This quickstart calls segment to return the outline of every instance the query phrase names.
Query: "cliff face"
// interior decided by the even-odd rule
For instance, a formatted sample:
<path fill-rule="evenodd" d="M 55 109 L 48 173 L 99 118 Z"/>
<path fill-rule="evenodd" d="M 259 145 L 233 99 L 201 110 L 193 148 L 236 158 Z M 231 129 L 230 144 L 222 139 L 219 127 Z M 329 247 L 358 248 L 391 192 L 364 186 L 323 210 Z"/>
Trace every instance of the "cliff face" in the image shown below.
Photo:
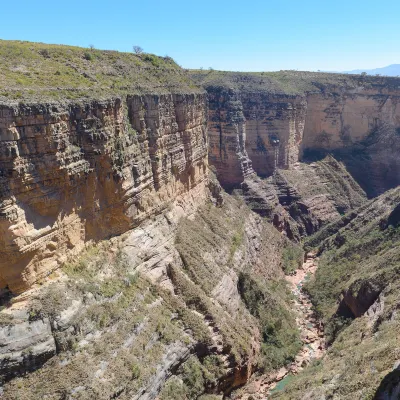
<path fill-rule="evenodd" d="M 238 187 L 243 179 L 255 172 L 263 178 L 272 175 L 276 167 L 287 168 L 299 160 L 300 145 L 303 135 L 306 110 L 306 103 L 301 97 L 293 96 L 287 98 L 283 96 L 254 93 L 239 93 L 230 90 L 224 91 L 217 88 L 216 92 L 209 90 L 209 119 L 208 132 L 210 143 L 209 161 L 216 167 L 218 178 L 225 187 Z"/>
<path fill-rule="evenodd" d="M 369 77 L 319 73 L 300 73 L 289 71 L 283 71 L 278 73 L 227 73 L 221 72 L 191 73 L 195 80 L 202 84 L 209 93 L 210 101 L 209 135 L 212 145 L 209 160 L 217 169 L 217 175 L 223 185 L 238 187 L 248 174 L 250 164 L 260 177 L 271 176 L 276 168 L 290 169 L 300 160 L 315 160 L 331 153 L 344 162 L 362 186 L 372 196 L 399 184 L 400 167 L 397 155 L 400 144 L 400 79 L 394 78 Z M 365 162 L 368 166 L 368 179 L 363 178 Z"/>
<path fill-rule="evenodd" d="M 0 169 L 1 173 L 0 214 L 0 264 L 1 286 L 16 292 L 20 292 L 64 262 L 71 253 L 79 250 L 87 240 L 97 240 L 122 233 L 136 226 L 145 219 L 161 212 L 173 201 L 187 195 L 195 188 L 205 184 L 207 167 L 206 100 L 202 93 L 129 96 L 125 99 L 117 98 L 101 101 L 89 101 L 64 104 L 59 103 L 30 105 L 0 106 Z"/>
<path fill-rule="evenodd" d="M 230 91 L 218 91 L 208 94 L 209 105 L 208 124 L 209 150 L 208 156 L 211 163 L 216 169 L 217 176 L 226 188 L 231 188 L 236 187 L 242 182 L 244 177 L 254 174 L 252 166 L 252 162 L 248 156 L 246 148 L 246 143 L 248 143 L 247 132 L 247 125 L 243 107 L 238 94 Z"/>
<path fill-rule="evenodd" d="M 277 169 L 272 177 L 265 179 L 253 176 L 246 179 L 242 184 L 242 189 L 238 191 L 253 210 L 269 219 L 277 229 L 286 233 L 290 239 L 299 240 L 303 236 L 311 235 L 316 232 L 323 226 L 338 218 L 342 215 L 366 202 L 366 194 L 347 171 L 343 164 L 328 155 L 325 159 L 308 164 L 302 163 L 295 163 L 291 169 Z"/>

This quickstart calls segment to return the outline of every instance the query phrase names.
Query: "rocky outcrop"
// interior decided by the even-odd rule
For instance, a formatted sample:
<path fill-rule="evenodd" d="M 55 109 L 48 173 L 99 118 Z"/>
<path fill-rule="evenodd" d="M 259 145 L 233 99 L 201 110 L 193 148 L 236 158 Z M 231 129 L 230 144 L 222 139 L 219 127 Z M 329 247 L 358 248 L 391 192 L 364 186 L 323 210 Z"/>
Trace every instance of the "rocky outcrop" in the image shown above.
<path fill-rule="evenodd" d="M 30 371 L 35 369 L 56 354 L 56 344 L 51 330 L 50 323 L 48 318 L 29 321 L 28 314 L 21 322 L 17 321 L 10 325 L 0 327 L 0 343 L 1 347 L 0 360 L 0 374 L 3 378 L 8 379 L 18 375 L 23 371 Z"/>
<path fill-rule="evenodd" d="M 400 184 L 400 167 L 397 155 L 400 148 L 400 80 L 396 78 L 285 71 L 274 73 L 235 73 L 214 71 L 206 73 L 193 71 L 192 76 L 207 89 L 210 98 L 209 123 L 208 130 L 211 144 L 210 163 L 216 167 L 218 177 L 225 187 L 239 186 L 248 175 L 251 167 L 261 177 L 271 176 L 277 168 L 292 169 L 299 160 L 306 161 L 320 159 L 330 152 L 343 161 L 364 189 L 372 196 Z"/>
<path fill-rule="evenodd" d="M 331 396 L 343 399 L 365 398 L 369 397 L 373 399 L 394 398 L 398 395 L 399 375 L 398 370 L 399 350 L 398 346 L 400 291 L 399 292 L 400 231 L 398 227 L 388 224 L 388 220 L 398 206 L 400 198 L 400 188 L 395 188 L 366 203 L 348 215 L 342 217 L 340 224 L 334 223 L 325 227 L 310 241 L 320 254 L 317 272 L 307 285 L 307 290 L 318 313 L 323 320 L 328 344 L 327 354 L 318 365 L 310 366 L 284 387 L 274 393 L 272 398 L 281 399 L 303 398 L 318 399 Z"/>
<path fill-rule="evenodd" d="M 198 187 L 205 187 L 207 176 L 206 100 L 202 93 L 131 96 L 100 101 L 77 102 L 68 104 L 2 105 L 0 111 L 0 286 L 19 293 L 63 263 L 71 253 L 76 252 L 89 240 L 98 240 L 122 233 L 136 226 L 142 221 L 165 210 L 171 203 Z"/>
<path fill-rule="evenodd" d="M 244 178 L 253 174 L 252 162 L 248 156 L 246 148 L 247 138 L 247 126 L 242 103 L 237 93 L 232 92 L 216 91 L 217 92 L 208 94 L 209 106 L 208 125 L 209 147 L 208 157 L 211 163 L 216 169 L 215 171 L 219 180 L 227 190 L 238 186 L 242 182 Z"/>
<path fill-rule="evenodd" d="M 282 96 L 277 96 L 255 93 L 240 93 L 230 90 L 209 89 L 209 117 L 208 132 L 210 144 L 209 160 L 211 165 L 215 165 L 218 178 L 224 187 L 230 188 L 239 186 L 245 178 L 257 173 L 261 177 L 271 176 L 276 168 L 288 168 L 299 160 L 300 143 L 303 135 L 306 104 L 302 98 L 297 96 L 287 99 Z"/>
<path fill-rule="evenodd" d="M 309 164 L 295 163 L 290 170 L 277 169 L 272 177 L 262 179 L 252 176 L 245 179 L 239 192 L 251 208 L 258 213 L 268 218 L 278 230 L 285 232 L 290 239 L 299 240 L 303 236 L 310 235 L 316 232 L 323 226 L 338 218 L 343 214 L 363 204 L 366 200 L 366 195 L 360 187 L 347 171 L 343 164 L 329 156 L 322 160 Z"/>
<path fill-rule="evenodd" d="M 215 181 L 207 191 L 198 186 L 189 195 L 176 200 L 167 211 L 145 221 L 137 228 L 92 247 L 88 245 L 80 255 L 70 261 L 43 283 L 14 298 L 0 314 L 0 339 L 3 343 L 0 374 L 6 398 L 19 400 L 24 392 L 27 400 L 57 394 L 73 397 L 77 392 L 83 398 L 119 398 L 156 399 L 165 388 L 173 384 L 203 393 L 227 393 L 246 382 L 259 365 L 261 336 L 258 321 L 246 309 L 238 289 L 238 276 L 244 271 L 259 282 L 271 282 L 271 308 L 285 324 L 296 324 L 279 290 L 275 289 L 283 277 L 281 262 L 287 239 L 241 202 L 218 190 Z M 203 386 L 191 380 L 192 367 L 197 369 L 193 373 Z M 285 314 L 280 313 L 279 304 Z"/>

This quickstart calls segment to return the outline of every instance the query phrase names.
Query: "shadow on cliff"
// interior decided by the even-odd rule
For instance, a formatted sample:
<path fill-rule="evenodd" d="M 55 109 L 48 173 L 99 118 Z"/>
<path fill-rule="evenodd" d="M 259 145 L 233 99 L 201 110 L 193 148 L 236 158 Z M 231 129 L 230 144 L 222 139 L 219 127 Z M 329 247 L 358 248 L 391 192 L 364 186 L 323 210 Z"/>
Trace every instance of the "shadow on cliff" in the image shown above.
<path fill-rule="evenodd" d="M 315 149 L 304 149 L 303 156 L 301 161 L 307 163 L 315 162 L 323 159 L 328 155 L 332 156 L 337 160 L 343 163 L 348 171 L 366 193 L 369 199 L 375 197 L 383 193 L 388 190 L 400 185 L 400 161 L 395 151 L 388 152 L 384 149 L 362 144 L 353 144 L 355 145 L 339 149 L 329 150 L 321 148 Z"/>
<path fill-rule="evenodd" d="M 400 365 L 384 377 L 379 386 L 375 394 L 373 400 L 396 400 L 400 399 Z"/>

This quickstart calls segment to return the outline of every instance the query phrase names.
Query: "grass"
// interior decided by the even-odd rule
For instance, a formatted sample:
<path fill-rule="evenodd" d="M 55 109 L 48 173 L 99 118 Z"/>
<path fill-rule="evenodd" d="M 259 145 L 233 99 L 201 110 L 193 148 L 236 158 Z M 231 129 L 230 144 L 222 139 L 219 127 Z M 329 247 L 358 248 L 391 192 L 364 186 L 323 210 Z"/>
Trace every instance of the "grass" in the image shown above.
<path fill-rule="evenodd" d="M 348 172 L 343 164 L 329 155 L 323 159 L 316 162 L 311 166 L 304 164 L 297 170 L 280 170 L 279 173 L 283 175 L 290 185 L 295 188 L 303 199 L 311 198 L 317 195 L 324 194 L 328 195 L 328 199 L 332 201 L 335 208 L 341 214 L 345 213 L 362 205 L 366 200 L 366 196 L 361 188 Z"/>
<path fill-rule="evenodd" d="M 234 267 L 233 258 L 235 254 L 243 245 L 244 236 L 243 232 L 245 221 L 249 211 L 246 207 L 240 208 L 232 201 L 231 203 L 227 202 L 221 209 L 209 204 L 201 208 L 195 220 L 182 219 L 179 225 L 175 243 L 184 265 L 185 271 L 192 280 L 203 289 L 206 293 L 210 295 L 215 285 L 229 269 Z M 207 253 L 217 252 L 220 255 L 215 259 L 207 257 Z"/>
<path fill-rule="evenodd" d="M 310 72 L 290 70 L 285 70 L 273 72 L 249 72 L 211 71 L 191 70 L 190 74 L 195 81 L 201 84 L 209 91 L 224 91 L 228 89 L 237 91 L 241 91 L 242 94 L 251 93 L 274 95 L 278 95 L 282 94 L 294 96 L 309 93 L 318 93 L 326 91 L 333 93 L 338 92 L 338 87 L 351 89 L 361 86 L 368 88 L 375 88 L 386 87 L 397 89 L 400 79 L 393 77 L 381 77 L 319 72 Z"/>
<path fill-rule="evenodd" d="M 32 399 L 68 394 L 75 387 L 85 384 L 84 398 L 94 398 L 103 399 L 112 398 L 121 388 L 129 392 L 136 392 L 151 381 L 169 346 L 179 343 L 190 347 L 194 339 L 184 331 L 193 327 L 174 316 L 179 314 L 181 303 L 171 302 L 168 294 L 139 275 L 132 274 L 122 252 L 113 250 L 107 241 L 96 246 L 90 247 L 76 260 L 65 265 L 64 271 L 69 275 L 69 281 L 52 283 L 35 302 L 31 312 L 33 319 L 46 316 L 54 320 L 75 301 L 81 301 L 78 311 L 72 316 L 69 329 L 53 332 L 57 343 L 58 354 L 38 370 L 8 383 L 4 389 L 6 397 L 10 399 Z M 105 380 L 98 380 L 94 375 L 104 361 L 106 365 L 103 374 Z M 96 332 L 100 334 L 95 338 L 87 339 Z"/>
<path fill-rule="evenodd" d="M 199 92 L 200 91 L 183 70 L 169 57 L 159 57 L 148 53 L 137 54 L 103 50 L 81 48 L 77 47 L 18 41 L 8 41 L 0 40 L 0 101 L 10 101 L 10 100 L 35 102 L 47 100 L 72 100 L 90 98 L 100 98 L 130 94 L 135 94 Z"/>
<path fill-rule="evenodd" d="M 334 239 L 333 248 L 324 252 L 319 264 L 315 279 L 305 286 L 311 295 L 317 311 L 321 317 L 327 320 L 335 313 L 335 308 L 341 293 L 345 290 L 351 289 L 355 294 L 361 286 L 361 282 L 372 279 L 384 286 L 396 271 L 400 260 L 398 251 L 400 244 L 400 230 L 396 228 L 388 228 L 382 231 L 379 226 L 372 227 L 363 234 L 350 230 L 341 229 Z M 353 221 L 353 226 L 361 222 L 359 217 Z"/>
<path fill-rule="evenodd" d="M 171 266 L 169 276 L 174 285 L 176 294 L 183 299 L 187 307 L 205 316 L 218 331 L 224 340 L 224 344 L 235 357 L 236 362 L 246 360 L 252 352 L 251 341 L 256 327 L 263 337 L 262 354 L 258 362 L 259 367 L 265 370 L 272 370 L 292 361 L 300 347 L 297 327 L 293 316 L 289 310 L 291 297 L 278 272 L 280 270 L 279 257 L 284 255 L 287 269 L 297 268 L 302 261 L 302 250 L 285 239 L 265 222 L 260 223 L 260 238 L 263 242 L 263 250 L 258 255 L 263 265 L 249 264 L 248 246 L 253 246 L 246 234 L 251 216 L 248 207 L 230 197 L 225 196 L 225 201 L 222 207 L 216 207 L 211 204 L 201 208 L 194 219 L 181 220 L 176 239 L 176 246 L 183 261 L 184 271 L 175 266 Z M 239 276 L 238 289 L 244 305 L 243 310 L 233 319 L 224 310 L 212 301 L 214 294 L 213 290 L 226 274 L 231 274 L 233 270 Z M 235 323 L 234 319 L 241 320 L 240 324 Z"/>
<path fill-rule="evenodd" d="M 248 362 L 268 370 L 289 362 L 296 351 L 298 331 L 292 331 L 294 320 L 290 312 L 290 299 L 282 282 L 283 274 L 280 267 L 279 258 L 287 242 L 278 232 L 249 210 L 243 203 L 224 194 L 225 200 L 222 206 L 207 204 L 200 208 L 194 218 L 180 220 L 175 244 L 183 264 L 177 259 L 168 266 L 167 275 L 173 288 L 173 292 L 152 284 L 144 277 L 137 273 L 119 246 L 125 242 L 114 240 L 87 247 L 79 256 L 64 265 L 63 272 L 69 277 L 45 287 L 30 309 L 33 319 L 47 317 L 52 321 L 58 321 L 60 329 L 53 328 L 58 353 L 38 370 L 4 384 L 5 398 L 30 400 L 55 396 L 66 399 L 76 387 L 85 386 L 80 396 L 89 399 L 130 398 L 145 388 L 154 384 L 154 377 L 165 363 L 165 354 L 179 346 L 184 349 L 185 355 L 174 365 L 173 378 L 169 379 L 160 394 L 160 399 L 193 399 L 214 400 L 221 398 L 212 394 L 230 390 L 232 370 L 240 367 L 244 371 Z M 235 289 L 237 276 L 245 277 L 240 294 L 236 291 L 238 305 L 234 310 L 213 292 L 225 276 L 231 277 Z M 63 327 L 61 316 L 67 308 L 72 313 L 67 327 Z M 263 338 L 262 355 L 258 361 L 255 357 L 261 332 Z"/>
<path fill-rule="evenodd" d="M 393 370 L 394 365 L 400 357 L 398 345 L 398 334 L 400 326 L 398 311 L 400 304 L 400 283 L 398 278 L 400 271 L 400 226 L 391 226 L 388 222 L 400 200 L 400 189 L 394 189 L 367 203 L 350 215 L 345 216 L 337 223 L 326 227 L 324 231 L 309 241 L 320 249 L 321 255 L 316 276 L 305 285 L 306 290 L 310 293 L 317 312 L 324 321 L 326 338 L 331 344 L 325 357 L 312 365 L 293 378 L 282 391 L 273 394 L 272 399 L 315 398 L 339 398 L 343 400 L 358 399 L 374 399 L 379 387 L 380 395 L 390 387 L 392 381 L 397 384 L 399 380 Z M 367 314 L 347 319 L 339 313 L 343 291 L 351 295 L 355 304 L 366 301 L 368 292 L 362 291 L 366 284 L 372 285 L 380 292 L 383 308 L 376 316 Z"/>

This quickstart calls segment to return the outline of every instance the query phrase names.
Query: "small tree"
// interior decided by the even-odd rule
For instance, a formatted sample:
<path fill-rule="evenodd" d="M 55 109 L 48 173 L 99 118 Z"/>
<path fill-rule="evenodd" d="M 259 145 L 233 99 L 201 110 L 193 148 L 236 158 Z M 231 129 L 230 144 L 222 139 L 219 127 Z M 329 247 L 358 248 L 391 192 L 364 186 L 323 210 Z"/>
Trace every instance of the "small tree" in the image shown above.
<path fill-rule="evenodd" d="M 95 48 L 96 47 L 92 44 L 90 44 L 89 47 L 92 52 Z"/>
<path fill-rule="evenodd" d="M 135 45 L 134 44 L 133 49 L 134 53 L 137 54 L 142 54 L 143 52 L 143 48 L 139 46 Z"/>

